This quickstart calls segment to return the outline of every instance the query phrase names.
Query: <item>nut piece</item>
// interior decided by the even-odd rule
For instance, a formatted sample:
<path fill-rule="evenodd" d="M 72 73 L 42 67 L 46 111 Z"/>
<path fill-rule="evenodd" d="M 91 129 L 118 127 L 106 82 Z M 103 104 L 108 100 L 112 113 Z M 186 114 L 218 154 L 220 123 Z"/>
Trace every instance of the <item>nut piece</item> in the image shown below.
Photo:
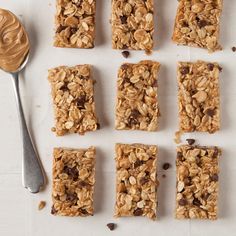
<path fill-rule="evenodd" d="M 133 1 L 116 0 L 112 0 L 112 14 L 111 18 L 112 30 L 112 49 L 124 49 L 145 50 L 149 51 L 152 50 L 153 46 L 154 21 L 153 16 L 154 7 L 153 0 Z"/>
<path fill-rule="evenodd" d="M 116 105 L 116 117 L 115 126 L 117 130 L 135 130 L 156 131 L 158 127 L 158 119 L 160 115 L 159 108 L 157 100 L 157 76 L 160 66 L 159 62 L 149 61 L 142 61 L 136 64 L 126 63 L 122 65 L 119 70 L 118 75 L 117 88 L 118 86 Z"/>
<path fill-rule="evenodd" d="M 53 215 L 70 216 L 86 216 L 93 215 L 94 211 L 93 204 L 94 189 L 95 177 L 95 147 L 91 147 L 87 149 L 77 149 L 54 148 L 53 157 L 54 155 L 53 164 L 53 179 L 52 196 L 52 200 L 53 204 L 51 212 Z"/>
<path fill-rule="evenodd" d="M 220 18 L 222 10 L 222 0 L 203 0 L 199 1 L 187 0 L 179 0 L 179 4 L 177 12 L 172 40 L 177 44 L 203 48 L 208 49 L 209 52 L 213 52 L 222 49 L 218 41 L 219 35 L 220 22 Z"/>
<path fill-rule="evenodd" d="M 218 183 L 219 166 L 218 162 L 221 155 L 221 150 L 217 147 L 203 147 L 197 146 L 183 145 L 178 147 L 177 148 L 177 157 L 176 162 L 177 170 L 176 179 L 177 177 L 176 200 L 176 208 L 175 215 L 177 219 L 186 219 L 190 218 L 207 219 L 213 220 L 217 219 L 218 206 L 217 205 L 219 184 Z"/>
<path fill-rule="evenodd" d="M 54 39 L 54 47 L 79 48 L 94 48 L 95 32 L 95 16 L 96 0 L 57 0 L 56 4 L 57 10 L 55 18 L 56 33 Z"/>
<path fill-rule="evenodd" d="M 50 69 L 48 75 L 48 79 L 51 84 L 51 91 L 53 100 L 54 108 L 55 122 L 56 120 L 55 128 L 52 130 L 56 132 L 56 135 L 61 136 L 67 133 L 77 133 L 82 135 L 88 131 L 93 131 L 97 130 L 99 126 L 97 117 L 95 113 L 94 92 L 94 81 L 91 77 L 91 65 L 78 65 L 74 67 L 69 67 L 63 66 Z"/>
<path fill-rule="evenodd" d="M 178 62 L 178 73 L 177 77 L 178 83 L 178 96 L 179 118 L 179 127 L 180 131 L 185 132 L 190 132 L 197 131 L 213 133 L 220 129 L 220 109 L 219 76 L 219 65 L 216 63 L 211 63 L 200 61 L 194 63 L 186 62 Z"/>
<path fill-rule="evenodd" d="M 38 206 L 38 210 L 41 210 L 46 206 L 46 202 L 44 201 L 40 201 Z"/>
<path fill-rule="evenodd" d="M 157 175 L 157 147 L 153 145 L 133 144 L 130 145 L 126 144 L 116 144 L 116 194 L 115 215 L 116 217 L 127 216 L 146 216 L 151 219 L 156 219 L 157 197 L 157 188 L 158 184 Z"/>

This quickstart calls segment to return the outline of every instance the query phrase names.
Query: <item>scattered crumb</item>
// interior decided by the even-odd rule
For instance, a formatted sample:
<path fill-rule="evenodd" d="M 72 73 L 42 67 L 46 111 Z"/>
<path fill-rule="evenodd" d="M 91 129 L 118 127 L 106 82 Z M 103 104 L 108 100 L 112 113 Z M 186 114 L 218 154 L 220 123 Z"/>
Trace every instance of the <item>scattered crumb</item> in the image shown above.
<path fill-rule="evenodd" d="M 124 58 L 128 58 L 130 55 L 129 51 L 122 51 L 122 54 Z"/>
<path fill-rule="evenodd" d="M 152 54 L 152 50 L 145 50 L 145 54 L 148 55 L 148 56 Z"/>
<path fill-rule="evenodd" d="M 222 72 L 223 69 L 220 65 L 219 67 L 219 71 Z"/>
<path fill-rule="evenodd" d="M 234 45 L 232 48 L 233 53 L 234 52 L 236 52 L 236 47 Z"/>
<path fill-rule="evenodd" d="M 41 210 L 46 206 L 46 202 L 44 201 L 40 201 L 38 206 L 38 210 Z"/>
<path fill-rule="evenodd" d="M 176 131 L 178 132 L 175 132 L 175 139 L 174 140 L 176 144 L 179 144 L 181 141 L 181 135 L 184 134 L 180 131 Z"/>
<path fill-rule="evenodd" d="M 112 231 L 118 226 L 114 223 L 108 223 L 107 226 L 110 230 L 111 231 Z"/>
<path fill-rule="evenodd" d="M 172 166 L 168 163 L 164 163 L 162 167 L 165 171 L 166 170 L 170 168 Z"/>
<path fill-rule="evenodd" d="M 186 139 L 186 141 L 187 141 L 189 145 L 193 145 L 195 143 L 195 139 Z"/>
<path fill-rule="evenodd" d="M 51 130 L 52 132 L 56 132 L 56 128 L 54 127 L 52 127 Z"/>
<path fill-rule="evenodd" d="M 163 173 L 162 178 L 166 178 L 166 175 L 164 174 Z"/>

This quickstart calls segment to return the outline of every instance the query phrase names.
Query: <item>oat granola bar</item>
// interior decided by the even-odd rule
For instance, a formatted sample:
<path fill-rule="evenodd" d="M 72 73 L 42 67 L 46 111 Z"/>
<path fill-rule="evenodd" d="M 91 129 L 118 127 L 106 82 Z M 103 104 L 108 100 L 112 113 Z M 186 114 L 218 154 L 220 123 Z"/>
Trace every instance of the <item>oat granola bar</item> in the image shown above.
<path fill-rule="evenodd" d="M 137 130 L 156 131 L 158 127 L 158 118 L 160 115 L 157 99 L 157 76 L 160 66 L 159 62 L 149 61 L 142 61 L 136 64 L 126 63 L 121 66 L 118 72 L 117 92 L 116 111 L 116 117 L 115 126 L 117 130 Z"/>
<path fill-rule="evenodd" d="M 157 199 L 157 188 L 158 184 L 157 175 L 157 146 L 152 145 L 134 144 L 129 145 L 127 144 L 116 144 L 116 179 L 116 196 L 115 213 L 115 217 L 130 216 L 145 216 L 151 219 L 156 219 Z"/>
<path fill-rule="evenodd" d="M 56 14 L 55 19 L 56 30 L 54 40 L 54 46 L 58 47 L 75 48 L 94 48 L 95 30 L 95 14 L 96 0 L 57 0 L 56 4 L 57 10 Z"/>
<path fill-rule="evenodd" d="M 174 42 L 181 45 L 185 45 L 203 48 L 208 49 L 209 52 L 213 52 L 222 49 L 218 41 L 219 35 L 220 21 L 220 17 L 222 10 L 222 0 L 203 0 L 199 1 L 193 0 L 180 0 L 176 18 L 175 23 L 174 30 L 172 38 Z"/>
<path fill-rule="evenodd" d="M 153 36 L 154 28 L 153 11 L 154 7 L 153 4 L 153 0 L 134 0 L 130 1 L 124 0 L 112 0 L 112 15 L 111 19 L 112 27 L 112 49 L 124 49 L 145 50 L 150 51 L 153 47 Z"/>
<path fill-rule="evenodd" d="M 220 68 L 217 63 L 211 63 L 200 61 L 195 62 L 197 63 L 185 62 L 178 62 L 178 96 L 179 118 L 179 125 L 180 131 L 185 132 L 190 132 L 197 131 L 213 133 L 220 129 L 220 115 L 219 80 L 219 76 Z"/>
<path fill-rule="evenodd" d="M 94 81 L 91 77 L 91 65 L 78 65 L 73 67 L 62 66 L 54 68 L 49 70 L 48 80 L 50 81 L 54 108 L 55 119 L 56 123 L 54 128 L 58 136 L 61 136 L 67 133 L 78 133 L 82 135 L 88 131 L 94 131 L 99 128 L 98 120 L 97 120 L 95 112 L 94 93 Z"/>
<path fill-rule="evenodd" d="M 219 167 L 218 163 L 221 155 L 221 150 L 217 147 L 205 147 L 197 146 L 184 145 L 177 147 L 177 158 L 176 162 L 177 170 L 177 178 L 176 209 L 175 214 L 177 219 L 186 219 L 190 218 L 207 219 L 213 220 L 217 219 L 217 214 L 218 208 L 217 204 L 218 194 L 218 188 L 219 186 L 218 181 Z"/>
<path fill-rule="evenodd" d="M 93 215 L 94 211 L 93 204 L 94 187 L 95 179 L 95 147 L 91 147 L 87 149 L 76 149 L 54 148 L 53 157 L 54 155 L 53 164 L 53 176 L 52 199 L 53 204 L 51 212 L 53 215 L 70 216 L 86 216 Z"/>

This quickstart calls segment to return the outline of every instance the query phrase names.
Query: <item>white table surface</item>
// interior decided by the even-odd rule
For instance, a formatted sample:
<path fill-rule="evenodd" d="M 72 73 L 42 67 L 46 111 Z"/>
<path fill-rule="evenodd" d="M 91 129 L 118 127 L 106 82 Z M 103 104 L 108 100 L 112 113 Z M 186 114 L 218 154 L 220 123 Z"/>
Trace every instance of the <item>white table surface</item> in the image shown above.
<path fill-rule="evenodd" d="M 21 141 L 18 122 L 10 77 L 4 72 L 0 71 L 0 191 L 0 236 L 48 236 L 55 235 L 62 236 L 67 235 L 74 236 L 81 235 L 86 236 L 125 235 L 196 236 L 226 235 L 231 236 L 236 236 L 236 87 L 236 53 L 232 52 L 231 47 L 236 45 L 236 0 L 225 0 L 222 21 L 221 40 L 224 50 L 210 55 L 204 50 L 177 46 L 170 41 L 177 4 L 177 0 L 155 0 L 157 12 L 156 23 L 158 28 L 155 34 L 156 47 L 154 53 L 150 56 L 146 56 L 144 52 L 131 52 L 130 59 L 124 59 L 119 51 L 111 50 L 111 31 L 109 23 L 110 7 L 110 0 L 97 0 L 97 30 L 96 47 L 90 50 L 68 49 L 59 49 L 52 46 L 55 0 L 36 1 L 30 0 L 0 0 L 0 7 L 11 10 L 22 19 L 29 33 L 32 48 L 30 61 L 21 81 L 21 90 L 26 118 L 34 138 L 48 178 L 48 184 L 45 190 L 33 196 L 21 186 Z M 177 129 L 177 98 L 176 75 L 176 62 L 180 60 L 193 61 L 199 59 L 219 62 L 223 68 L 221 75 L 222 130 L 213 135 L 196 133 L 184 136 L 196 138 L 198 143 L 204 145 L 219 145 L 223 150 L 223 155 L 220 161 L 221 170 L 220 179 L 219 220 L 213 222 L 209 221 L 187 220 L 178 221 L 173 218 L 175 202 L 175 144 L 173 140 L 174 133 Z M 113 219 L 113 212 L 115 196 L 114 145 L 117 141 L 126 143 L 139 142 L 147 144 L 156 144 L 160 147 L 159 158 L 159 172 L 160 186 L 158 190 L 159 206 L 158 211 L 159 219 L 154 222 L 144 218 L 127 218 Z M 56 137 L 50 130 L 53 125 L 53 115 L 49 84 L 47 80 L 47 69 L 60 65 L 73 65 L 85 63 L 93 64 L 95 68 L 94 77 L 97 81 L 96 86 L 96 99 L 97 109 L 102 129 L 96 132 L 90 132 L 84 136 L 70 135 L 63 137 Z M 144 59 L 153 59 L 161 62 L 162 66 L 160 74 L 159 87 L 159 97 L 162 116 L 160 131 L 152 133 L 144 132 L 114 131 L 114 107 L 116 87 L 116 74 L 119 66 L 123 61 L 134 62 Z M 55 146 L 73 147 L 77 148 L 90 146 L 94 144 L 97 148 L 96 184 L 95 199 L 95 213 L 93 217 L 81 218 L 55 217 L 50 214 L 51 200 L 51 184 L 52 150 Z M 118 228 L 111 233 L 105 225 L 109 222 L 114 222 L 118 224 Z M 39 200 L 44 200 L 48 203 L 42 211 L 37 210 Z M 170 162 L 172 166 L 169 170 L 163 171 L 160 166 L 165 162 Z M 161 178 L 164 171 L 167 177 Z"/>

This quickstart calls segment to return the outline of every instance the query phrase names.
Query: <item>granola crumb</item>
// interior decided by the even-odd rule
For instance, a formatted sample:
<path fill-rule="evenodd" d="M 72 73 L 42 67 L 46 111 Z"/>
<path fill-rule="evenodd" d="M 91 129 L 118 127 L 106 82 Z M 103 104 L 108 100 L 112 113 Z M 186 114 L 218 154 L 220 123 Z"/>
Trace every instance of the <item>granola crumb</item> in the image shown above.
<path fill-rule="evenodd" d="M 153 54 L 151 53 L 154 51 L 150 50 L 145 50 L 145 54 L 149 56 Z"/>
<path fill-rule="evenodd" d="M 180 144 L 181 140 L 181 135 L 183 134 L 182 131 L 177 131 L 175 132 L 175 136 L 174 140 L 176 144 Z"/>
<path fill-rule="evenodd" d="M 54 127 L 52 127 L 51 130 L 52 132 L 56 132 L 56 128 Z"/>
<path fill-rule="evenodd" d="M 40 201 L 38 205 L 38 210 L 42 210 L 46 205 L 46 202 L 44 201 Z"/>

